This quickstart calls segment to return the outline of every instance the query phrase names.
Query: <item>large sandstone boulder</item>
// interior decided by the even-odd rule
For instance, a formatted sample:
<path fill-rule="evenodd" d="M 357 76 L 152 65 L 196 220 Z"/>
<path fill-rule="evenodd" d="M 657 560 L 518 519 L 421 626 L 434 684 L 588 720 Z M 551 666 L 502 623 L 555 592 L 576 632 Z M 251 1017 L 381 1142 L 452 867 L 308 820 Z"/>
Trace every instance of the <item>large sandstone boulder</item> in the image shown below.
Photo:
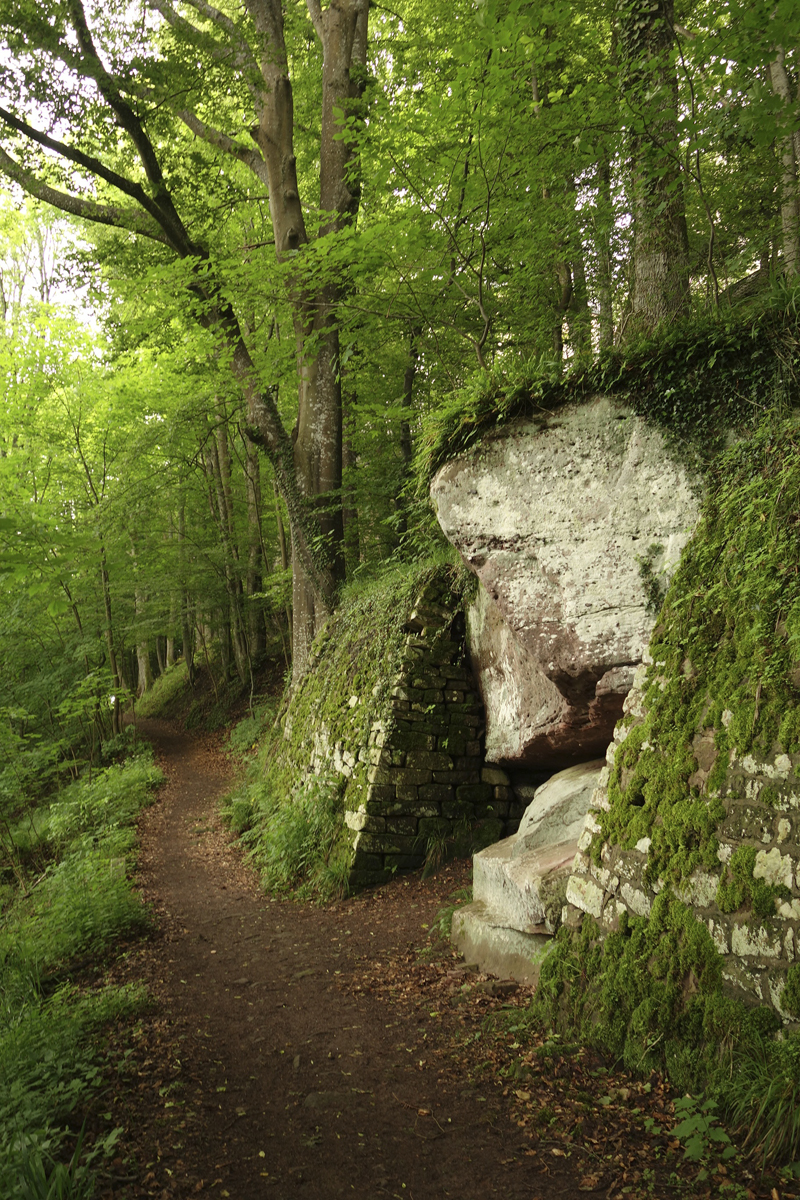
<path fill-rule="evenodd" d="M 452 939 L 463 956 L 493 973 L 534 984 L 538 977 L 538 961 L 559 925 L 567 887 L 592 796 L 606 760 L 599 760 L 562 771 L 537 788 L 516 834 L 482 850 L 473 859 L 473 902 L 453 914 Z"/>
<path fill-rule="evenodd" d="M 701 492 L 701 478 L 690 466 L 671 455 L 661 432 L 612 399 L 604 397 L 562 408 L 508 428 L 439 469 L 430 490 L 443 531 L 477 575 L 482 586 L 468 619 L 471 655 L 487 712 L 486 759 L 511 764 L 554 765 L 589 759 L 604 752 L 652 630 L 654 615 L 652 581 L 665 585 L 696 522 Z"/>
<path fill-rule="evenodd" d="M 517 858 L 542 848 L 565 843 L 577 843 L 581 835 L 594 790 L 606 761 L 605 758 L 579 764 L 560 772 L 536 789 L 513 838 L 512 857 Z"/>

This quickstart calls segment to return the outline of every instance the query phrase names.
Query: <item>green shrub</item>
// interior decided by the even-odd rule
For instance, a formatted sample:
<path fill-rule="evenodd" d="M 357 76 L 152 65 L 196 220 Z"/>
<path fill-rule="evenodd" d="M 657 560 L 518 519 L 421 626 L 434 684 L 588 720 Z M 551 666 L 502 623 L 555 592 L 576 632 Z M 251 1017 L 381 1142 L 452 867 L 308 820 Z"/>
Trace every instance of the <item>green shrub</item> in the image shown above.
<path fill-rule="evenodd" d="M 263 795 L 259 804 L 258 835 L 253 839 L 253 858 L 260 868 L 266 890 L 280 892 L 293 891 L 300 897 L 315 897 L 324 901 L 346 892 L 350 856 L 343 852 L 346 848 L 337 845 L 344 821 L 342 798 L 345 779 L 333 771 L 307 778 L 288 801 L 268 794 Z"/>
<path fill-rule="evenodd" d="M 0 1196 L 24 1200 L 30 1197 L 80 1197 L 92 1195 L 92 1178 L 88 1167 L 97 1155 L 110 1149 L 120 1131 L 113 1131 L 88 1153 L 82 1153 L 81 1140 L 66 1165 L 58 1156 L 67 1135 L 63 1122 L 104 1079 L 92 1035 L 102 1023 L 141 1011 L 147 1001 L 145 989 L 129 985 L 83 997 L 70 987 L 62 988 L 47 1001 L 38 1000 L 18 1009 L 13 1020 L 0 1031 Z"/>
<path fill-rule="evenodd" d="M 185 662 L 181 661 L 168 668 L 155 680 L 151 689 L 135 703 L 135 714 L 144 719 L 158 717 L 169 713 L 179 696 L 189 689 L 188 674 Z"/>
<path fill-rule="evenodd" d="M 125 873 L 124 859 L 110 858 L 100 851 L 69 856 L 54 868 L 24 907 L 24 922 L 19 933 L 31 948 L 31 954 L 50 966 L 88 952 L 98 956 L 109 947 L 134 933 L 146 931 L 150 922 L 149 913 L 131 887 Z"/>
<path fill-rule="evenodd" d="M 257 750 L 259 741 L 275 719 L 275 705 L 271 703 L 257 707 L 252 714 L 239 721 L 231 730 L 227 739 L 227 748 L 229 753 L 238 757 L 247 757 Z"/>
<path fill-rule="evenodd" d="M 533 1014 L 558 1031 L 578 1037 L 623 1060 L 627 1067 L 639 1071 L 666 1070 L 677 1089 L 695 1091 L 715 1075 L 723 1048 L 738 1040 L 749 1017 L 743 1005 L 722 996 L 721 960 L 707 928 L 693 917 L 692 911 L 665 891 L 656 898 L 649 919 L 622 917 L 619 931 L 602 938 L 594 922 L 586 916 L 580 933 L 562 928 L 542 965 L 539 987 L 532 1003 Z"/>
<path fill-rule="evenodd" d="M 730 1125 L 744 1140 L 743 1146 L 765 1163 L 796 1162 L 800 1157 L 800 1037 L 791 1035 L 780 1041 L 752 1038 L 741 1046 L 735 1069 L 719 1088 L 722 1110 Z"/>
<path fill-rule="evenodd" d="M 71 844 L 87 845 L 86 834 L 90 835 L 88 844 L 95 845 L 99 839 L 112 838 L 116 831 L 131 824 L 139 811 L 152 800 L 151 789 L 162 777 L 158 768 L 154 765 L 150 751 L 140 751 L 135 757 L 95 772 L 91 778 L 80 779 L 68 787 L 50 807 L 49 822 L 49 837 L 57 849 L 63 850 Z"/>
<path fill-rule="evenodd" d="M 89 1200 L 94 1194 L 94 1178 L 87 1162 L 81 1162 L 82 1136 L 68 1163 L 58 1161 L 56 1156 L 61 1139 L 48 1130 L 31 1133 L 20 1132 L 8 1143 L 0 1145 L 0 1184 L 3 1196 L 9 1200 Z"/>

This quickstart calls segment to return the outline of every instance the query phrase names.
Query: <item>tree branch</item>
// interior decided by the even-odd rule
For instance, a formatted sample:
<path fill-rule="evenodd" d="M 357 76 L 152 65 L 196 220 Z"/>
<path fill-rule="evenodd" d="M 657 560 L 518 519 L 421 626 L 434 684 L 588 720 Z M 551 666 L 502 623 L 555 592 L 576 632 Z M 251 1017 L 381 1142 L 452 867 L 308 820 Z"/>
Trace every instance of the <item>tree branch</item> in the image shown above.
<path fill-rule="evenodd" d="M 13 159 L 0 146 L 0 172 L 15 182 L 28 194 L 64 212 L 81 217 L 92 222 L 106 225 L 146 237 L 161 244 L 170 245 L 169 239 L 157 224 L 149 220 L 140 210 L 100 204 L 84 197 L 77 197 L 50 187 Z"/>
<path fill-rule="evenodd" d="M 213 127 L 206 124 L 189 111 L 183 110 L 176 114 L 183 123 L 198 137 L 209 144 L 244 163 L 268 189 L 267 165 L 258 150 L 244 145 Z"/>
<path fill-rule="evenodd" d="M 0 120 L 9 127 L 65 158 L 83 167 L 135 200 L 160 224 L 160 214 L 158 208 L 140 185 L 133 182 L 105 167 L 101 161 L 69 145 L 52 138 L 31 126 L 0 107 Z"/>
<path fill-rule="evenodd" d="M 252 63 L 256 65 L 249 45 L 234 22 L 224 13 L 202 0 L 185 0 L 189 5 L 214 24 L 223 29 L 237 41 L 240 51 L 246 54 Z"/>
<path fill-rule="evenodd" d="M 139 119 L 122 95 L 116 81 L 104 67 L 93 42 L 81 0 L 68 0 L 69 12 L 78 42 L 91 76 L 123 129 L 130 136 L 153 190 L 153 199 L 159 211 L 158 220 L 176 251 L 181 257 L 202 255 L 202 251 L 191 240 L 176 210 L 167 186 L 154 148 Z"/>
<path fill-rule="evenodd" d="M 218 61 L 229 61 L 239 68 L 252 67 L 257 69 L 257 64 L 250 47 L 234 23 L 222 13 L 199 0 L 186 0 L 193 8 L 219 27 L 234 37 L 236 45 L 223 46 L 217 45 L 210 51 L 211 57 Z M 159 12 L 167 23 L 177 32 L 196 44 L 208 45 L 208 35 L 177 12 L 167 0 L 148 0 L 149 9 Z"/>
<path fill-rule="evenodd" d="M 316 32 L 321 41 L 323 41 L 324 31 L 323 21 L 322 17 L 321 0 L 306 0 L 307 8 Z"/>

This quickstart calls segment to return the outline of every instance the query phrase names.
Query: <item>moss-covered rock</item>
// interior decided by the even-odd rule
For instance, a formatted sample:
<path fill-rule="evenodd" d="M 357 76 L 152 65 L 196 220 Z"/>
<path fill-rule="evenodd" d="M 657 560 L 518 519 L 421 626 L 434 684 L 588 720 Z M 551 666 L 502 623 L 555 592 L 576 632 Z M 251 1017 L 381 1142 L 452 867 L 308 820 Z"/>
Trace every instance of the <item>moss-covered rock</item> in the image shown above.
<path fill-rule="evenodd" d="M 600 830 L 591 843 L 592 860 L 599 865 L 605 843 L 631 849 L 648 837 L 646 880 L 680 884 L 699 868 L 720 871 L 720 861 L 729 862 L 732 850 L 719 851 L 734 840 L 761 845 L 779 836 L 787 843 L 793 823 L 778 813 L 791 809 L 797 781 L 790 768 L 800 759 L 800 551 L 800 430 L 793 419 L 767 425 L 720 459 L 699 526 L 685 552 L 664 605 L 650 647 L 653 662 L 643 686 L 638 711 L 631 706 L 618 734 L 608 786 L 608 805 L 598 816 Z"/>
<path fill-rule="evenodd" d="M 800 1010 L 797 960 L 800 952 L 800 491 L 800 426 L 795 418 L 774 418 L 718 460 L 699 524 L 670 586 L 650 647 L 650 665 L 640 669 L 614 737 L 581 841 L 566 896 L 572 909 L 542 976 L 544 983 L 536 1004 L 551 1020 L 577 1028 L 636 1066 L 667 1065 L 681 1086 L 695 1084 L 756 1029 L 764 1034 L 782 1025 L 791 1030 Z"/>
<path fill-rule="evenodd" d="M 731 1050 L 742 1038 L 771 1033 L 781 1024 L 772 1011 L 762 1008 L 752 1009 L 725 994 L 721 959 L 706 926 L 696 919 L 691 909 L 666 891 L 657 897 L 648 918 L 624 915 L 611 933 L 586 916 L 579 930 L 561 927 L 552 950 L 544 959 L 534 1005 L 538 1016 L 623 1060 L 630 1069 L 643 1072 L 666 1068 L 677 1088 L 696 1090 L 730 1061 Z"/>
<path fill-rule="evenodd" d="M 634 412 L 662 428 L 678 453 L 693 461 L 712 462 L 732 430 L 752 429 L 768 410 L 779 404 L 800 404 L 800 346 L 796 306 L 785 307 L 770 305 L 755 314 L 710 317 L 701 323 L 694 313 L 690 319 L 648 339 L 607 349 L 590 362 L 579 360 L 565 373 L 555 363 L 527 364 L 508 376 L 504 363 L 494 372 L 479 371 L 468 385 L 444 400 L 427 414 L 414 460 L 419 492 L 424 494 L 439 467 L 521 417 L 535 420 L 564 405 L 603 395 L 629 404 Z"/>

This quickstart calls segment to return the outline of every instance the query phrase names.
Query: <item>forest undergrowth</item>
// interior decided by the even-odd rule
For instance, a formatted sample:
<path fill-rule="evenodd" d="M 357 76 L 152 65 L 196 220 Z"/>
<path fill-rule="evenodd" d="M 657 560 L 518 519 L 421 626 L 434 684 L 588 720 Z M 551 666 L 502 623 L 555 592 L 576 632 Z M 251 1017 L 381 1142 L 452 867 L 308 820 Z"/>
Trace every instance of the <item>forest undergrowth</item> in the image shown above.
<path fill-rule="evenodd" d="M 129 876 L 136 856 L 135 820 L 161 777 L 148 750 L 140 747 L 127 760 L 86 774 L 43 802 L 4 822 L 3 844 L 7 868 L 13 868 L 16 886 L 5 890 L 0 925 L 0 1195 L 6 1200 L 80 1200 L 93 1194 L 93 1164 L 111 1153 L 122 1131 L 99 1117 L 100 1132 L 89 1143 L 78 1115 L 91 1106 L 103 1079 L 103 1027 L 112 1020 L 131 1016 L 148 1005 L 147 992 L 137 985 L 109 986 L 104 983 L 105 965 L 150 926 L 150 915 L 133 890 Z"/>

